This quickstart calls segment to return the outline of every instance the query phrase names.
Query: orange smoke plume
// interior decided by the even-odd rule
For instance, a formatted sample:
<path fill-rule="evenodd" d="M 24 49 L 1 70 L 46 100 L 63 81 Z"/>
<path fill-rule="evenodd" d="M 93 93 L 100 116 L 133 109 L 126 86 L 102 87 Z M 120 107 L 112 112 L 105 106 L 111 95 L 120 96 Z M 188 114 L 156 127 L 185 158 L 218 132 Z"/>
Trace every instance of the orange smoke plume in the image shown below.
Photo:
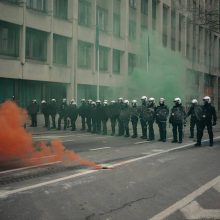
<path fill-rule="evenodd" d="M 0 168 L 11 167 L 13 163 L 18 167 L 33 165 L 39 165 L 41 164 L 59 161 L 74 161 L 82 165 L 91 167 L 97 169 L 101 169 L 102 167 L 93 162 L 87 160 L 83 160 L 80 156 L 73 151 L 65 149 L 61 141 L 57 140 L 53 140 L 50 144 L 43 142 L 33 144 L 32 135 L 25 130 L 23 126 L 27 120 L 28 116 L 26 111 L 18 107 L 15 103 L 10 101 L 6 101 L 6 102 L 0 105 L 0 123 L 1 127 L 0 134 Z"/>

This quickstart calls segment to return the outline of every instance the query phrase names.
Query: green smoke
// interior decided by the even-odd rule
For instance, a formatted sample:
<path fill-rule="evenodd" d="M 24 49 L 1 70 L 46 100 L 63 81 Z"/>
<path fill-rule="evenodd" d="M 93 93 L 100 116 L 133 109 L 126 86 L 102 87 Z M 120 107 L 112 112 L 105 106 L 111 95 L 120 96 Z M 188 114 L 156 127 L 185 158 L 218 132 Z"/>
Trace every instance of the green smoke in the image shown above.
<path fill-rule="evenodd" d="M 129 88 L 129 98 L 139 98 L 144 95 L 148 97 L 154 97 L 157 99 L 161 97 L 165 98 L 170 103 L 175 97 L 179 97 L 183 99 L 186 95 L 187 91 L 185 83 L 185 79 L 186 67 L 183 59 L 179 53 L 175 52 L 168 48 L 164 48 L 156 33 L 151 33 L 145 32 L 142 36 L 140 43 L 141 44 L 139 53 L 142 58 L 139 57 L 136 63 L 136 66 L 133 71 L 128 78 L 127 85 L 128 90 Z"/>

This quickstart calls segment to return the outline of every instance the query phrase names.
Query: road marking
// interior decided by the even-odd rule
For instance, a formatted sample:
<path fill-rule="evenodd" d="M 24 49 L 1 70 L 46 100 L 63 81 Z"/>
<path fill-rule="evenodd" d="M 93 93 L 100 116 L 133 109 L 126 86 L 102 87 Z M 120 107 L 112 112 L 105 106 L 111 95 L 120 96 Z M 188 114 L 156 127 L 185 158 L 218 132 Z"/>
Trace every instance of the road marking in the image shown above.
<path fill-rule="evenodd" d="M 25 191 L 37 188 L 48 185 L 59 182 L 70 179 L 77 177 L 78 177 L 93 173 L 98 172 L 98 170 L 86 170 L 88 171 L 84 171 L 79 173 L 64 177 L 48 181 L 32 185 L 16 189 L 9 191 L 0 191 L 0 198 L 5 198 L 10 195 Z"/>
<path fill-rule="evenodd" d="M 214 188 L 214 189 L 220 193 L 220 183 L 219 183 L 215 185 Z"/>
<path fill-rule="evenodd" d="M 17 194 L 15 193 L 26 191 L 28 190 L 37 188 L 55 183 L 70 179 L 77 177 L 86 175 L 92 173 L 98 172 L 98 170 L 86 170 L 88 171 L 83 171 L 77 174 L 75 174 L 61 178 L 56 179 L 49 181 L 44 182 L 42 183 L 36 184 L 29 186 L 12 190 L 4 191 L 0 191 L 0 198 L 4 198 L 10 195 Z M 153 157 L 170 152 L 177 150 L 186 148 L 194 145 L 191 143 L 178 147 L 169 149 L 162 152 L 160 152 L 148 155 L 133 159 L 121 162 L 108 166 L 109 168 L 113 168 L 127 164 L 144 159 Z M 220 136 L 217 137 L 213 139 L 217 139 L 220 138 Z M 218 181 L 216 181 L 214 185 L 218 183 Z M 220 180 L 220 177 L 218 177 L 218 180 Z M 157 218 L 152 219 L 155 220 L 157 220 Z M 211 184 L 212 186 L 212 181 Z"/>
<path fill-rule="evenodd" d="M 220 176 L 219 176 L 215 178 L 202 186 L 193 192 L 177 202 L 172 205 L 158 214 L 149 219 L 152 220 L 161 220 L 165 219 L 172 214 L 177 211 L 181 209 L 188 204 L 208 190 L 215 185 L 220 182 Z"/>
<path fill-rule="evenodd" d="M 103 147 L 101 148 L 90 149 L 90 151 L 95 151 L 99 150 L 108 149 L 112 147 Z"/>
<path fill-rule="evenodd" d="M 0 176 L 2 174 L 4 174 L 20 171 L 34 168 L 38 168 L 42 166 L 45 166 L 57 164 L 63 162 L 61 161 L 55 161 L 57 162 L 46 163 L 39 165 L 30 166 L 19 168 L 9 170 L 3 171 L 0 172 Z"/>
<path fill-rule="evenodd" d="M 155 149 L 151 151 L 155 152 L 163 152 L 165 150 L 161 149 Z"/>
<path fill-rule="evenodd" d="M 145 143 L 149 143 L 151 141 L 142 141 L 140 142 L 135 142 L 134 144 L 136 145 Z"/>
<path fill-rule="evenodd" d="M 204 209 L 195 201 L 193 201 L 185 207 L 181 209 L 181 211 L 187 219 L 199 220 L 200 219 L 220 219 L 220 210 L 218 209 Z"/>

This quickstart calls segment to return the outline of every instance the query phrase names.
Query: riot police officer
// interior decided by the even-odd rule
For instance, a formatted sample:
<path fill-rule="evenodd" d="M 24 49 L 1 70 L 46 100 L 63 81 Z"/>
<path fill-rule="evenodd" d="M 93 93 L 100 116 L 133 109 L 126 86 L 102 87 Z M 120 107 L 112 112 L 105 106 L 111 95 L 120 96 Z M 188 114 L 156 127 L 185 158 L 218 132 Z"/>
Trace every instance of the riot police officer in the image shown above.
<path fill-rule="evenodd" d="M 78 115 L 78 110 L 77 105 L 74 99 L 73 98 L 70 102 L 69 106 L 68 107 L 68 116 L 70 119 L 71 123 L 71 127 L 72 129 L 70 130 L 75 131 L 76 129 L 76 122 Z"/>
<path fill-rule="evenodd" d="M 146 114 L 147 114 L 147 117 L 146 117 L 149 130 L 149 139 L 147 140 L 151 140 L 150 141 L 155 139 L 154 130 L 153 123 L 154 125 L 155 117 L 155 108 L 156 110 L 155 104 L 155 100 L 152 96 L 151 98 L 149 98 L 148 102 L 148 106 Z"/>
<path fill-rule="evenodd" d="M 104 100 L 102 107 L 102 113 L 101 117 L 103 132 L 102 134 L 105 135 L 107 135 L 107 128 L 108 114 L 108 101 L 106 100 Z"/>
<path fill-rule="evenodd" d="M 145 113 L 148 107 L 147 104 L 147 98 L 146 96 L 142 96 L 141 99 L 141 103 L 142 101 L 140 108 L 140 119 L 142 131 L 142 135 L 141 138 L 143 139 L 147 139 L 147 121 Z"/>
<path fill-rule="evenodd" d="M 56 119 L 55 121 L 57 112 L 57 106 L 56 99 L 52 98 L 50 103 L 49 106 L 49 115 L 51 116 L 52 122 L 52 129 L 56 129 Z"/>
<path fill-rule="evenodd" d="M 102 104 L 101 106 L 101 102 L 102 101 L 98 100 L 96 102 L 96 114 L 95 112 L 96 116 L 96 130 L 97 134 L 100 134 L 101 132 L 101 122 L 103 111 Z"/>
<path fill-rule="evenodd" d="M 201 146 L 201 142 L 203 135 L 203 133 L 206 126 L 208 131 L 209 137 L 209 145 L 212 146 L 213 146 L 213 135 L 212 126 L 215 126 L 217 121 L 216 111 L 214 106 L 211 105 L 211 99 L 209 96 L 205 96 L 203 99 L 204 104 L 202 107 L 202 119 L 198 124 L 198 131 L 197 144 L 196 142 L 195 146 Z"/>
<path fill-rule="evenodd" d="M 136 100 L 132 100 L 131 116 L 131 120 L 132 124 L 133 132 L 132 138 L 136 138 L 137 136 L 137 126 L 138 122 L 139 112 L 137 104 L 137 101 Z"/>
<path fill-rule="evenodd" d="M 81 104 L 79 108 L 79 114 L 81 118 L 82 126 L 81 130 L 85 130 L 85 120 L 87 107 L 86 106 L 86 100 L 85 99 L 81 99 Z"/>
<path fill-rule="evenodd" d="M 96 102 L 92 101 L 91 106 L 91 110 L 92 124 L 92 128 L 91 132 L 94 133 L 98 132 L 97 131 L 97 121 L 96 106 Z"/>
<path fill-rule="evenodd" d="M 49 106 L 45 100 L 42 100 L 41 103 L 41 112 L 42 112 L 44 116 L 44 120 L 45 122 L 44 127 L 48 128 L 49 130 L 50 128 L 49 113 Z"/>
<path fill-rule="evenodd" d="M 123 105 L 124 104 L 121 109 L 119 118 L 120 120 L 123 124 L 123 131 L 126 133 L 124 134 L 123 132 L 124 137 L 128 137 L 130 136 L 129 129 L 130 113 L 131 113 L 130 109 L 129 102 L 128 100 L 124 100 L 124 101 Z"/>
<path fill-rule="evenodd" d="M 197 119 L 195 110 L 196 108 L 197 105 L 198 107 L 198 102 L 195 98 L 194 100 L 193 98 L 192 103 L 189 110 L 186 115 L 186 118 L 190 116 L 191 116 L 190 121 L 190 134 L 189 138 L 194 138 L 194 129 L 196 125 Z"/>
<path fill-rule="evenodd" d="M 120 117 L 120 113 L 123 106 L 123 98 L 121 97 L 119 99 L 118 97 L 117 110 L 118 115 L 117 113 L 118 127 L 118 136 L 122 136 L 124 133 L 124 127 L 123 123 L 120 118 L 119 115 Z"/>
<path fill-rule="evenodd" d="M 58 111 L 59 115 L 58 122 L 58 130 L 62 129 L 61 128 L 61 121 L 63 118 L 64 122 L 64 130 L 66 130 L 67 126 L 68 109 L 67 101 L 66 97 L 65 99 L 64 97 Z"/>
<path fill-rule="evenodd" d="M 172 130 L 173 132 L 173 139 L 172 143 L 178 143 L 176 142 L 182 143 L 183 135 L 183 126 L 185 126 L 185 118 L 186 114 L 183 105 L 182 107 L 181 99 L 179 98 L 175 98 L 174 101 L 174 105 L 171 110 L 171 114 L 169 119 L 169 123 L 171 123 L 173 128 Z M 179 135 L 179 139 L 178 141 L 177 135 L 177 131 L 178 130 Z"/>
<path fill-rule="evenodd" d="M 91 105 L 92 101 L 90 98 L 87 102 L 86 109 L 86 119 L 87 129 L 88 127 L 87 132 L 91 132 L 92 121 L 91 110 Z"/>
<path fill-rule="evenodd" d="M 166 127 L 167 120 L 169 113 L 169 109 L 165 104 L 165 100 L 164 98 L 160 98 L 159 103 L 159 104 L 156 108 L 155 112 L 156 122 L 158 124 L 159 130 L 160 139 L 158 140 L 161 141 L 166 142 L 167 135 L 165 134 L 167 134 Z"/>
<path fill-rule="evenodd" d="M 118 116 L 117 103 L 116 104 L 115 100 L 112 100 L 110 103 L 110 104 L 107 109 L 108 114 L 107 112 L 107 114 L 110 119 L 111 125 L 111 136 L 114 136 L 115 135 L 115 131 L 116 121 Z"/>
<path fill-rule="evenodd" d="M 28 109 L 28 112 L 31 118 L 31 127 L 37 127 L 37 114 L 39 110 L 39 106 L 36 99 L 33 99 L 30 105 L 29 105 L 27 109 Z"/>

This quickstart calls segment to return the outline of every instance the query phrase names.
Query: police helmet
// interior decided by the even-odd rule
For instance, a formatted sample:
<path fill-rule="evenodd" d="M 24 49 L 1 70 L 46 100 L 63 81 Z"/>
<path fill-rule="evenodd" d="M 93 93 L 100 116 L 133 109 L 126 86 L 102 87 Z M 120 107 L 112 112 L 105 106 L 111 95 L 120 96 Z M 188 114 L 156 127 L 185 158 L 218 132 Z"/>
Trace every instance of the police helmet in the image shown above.
<path fill-rule="evenodd" d="M 192 102 L 192 104 L 198 104 L 198 103 L 197 99 L 193 99 Z"/>
<path fill-rule="evenodd" d="M 70 104 L 76 103 L 75 102 L 75 100 L 73 99 L 71 99 Z"/>
<path fill-rule="evenodd" d="M 104 99 L 106 100 L 103 101 L 108 103 L 108 100 Z"/>
<path fill-rule="evenodd" d="M 107 106 L 108 104 L 109 103 L 105 100 L 103 103 L 104 106 Z"/>
<path fill-rule="evenodd" d="M 151 99 L 150 97 L 148 101 L 151 103 L 155 103 L 155 98 L 151 97 Z"/>
<path fill-rule="evenodd" d="M 137 104 L 137 100 L 132 100 L 131 104 L 133 105 L 131 106 L 136 106 Z"/>
<path fill-rule="evenodd" d="M 119 103 L 123 103 L 123 98 L 121 97 L 119 97 L 118 100 Z"/>
<path fill-rule="evenodd" d="M 112 99 L 111 104 L 115 104 L 116 103 L 114 99 L 113 101 Z"/>
<path fill-rule="evenodd" d="M 147 97 L 146 96 L 142 96 L 141 99 L 143 101 L 147 101 Z"/>
<path fill-rule="evenodd" d="M 203 99 L 204 102 L 211 103 L 211 98 L 209 96 L 205 96 Z"/>
<path fill-rule="evenodd" d="M 85 99 L 81 99 L 81 103 L 84 103 L 85 101 Z"/>
<path fill-rule="evenodd" d="M 126 105 L 129 105 L 129 100 L 124 100 L 124 104 Z"/>
<path fill-rule="evenodd" d="M 51 100 L 52 102 L 56 102 L 56 99 L 52 98 Z"/>
<path fill-rule="evenodd" d="M 164 104 L 165 100 L 164 98 L 160 98 L 159 102 L 160 104 Z"/>
<path fill-rule="evenodd" d="M 96 104 L 97 103 L 93 101 L 92 100 L 91 105 L 95 106 Z"/>
<path fill-rule="evenodd" d="M 174 103 L 181 104 L 181 99 L 178 97 L 174 99 Z"/>
<path fill-rule="evenodd" d="M 37 103 L 37 100 L 35 99 L 32 100 L 33 103 Z"/>
<path fill-rule="evenodd" d="M 41 103 L 42 104 L 46 103 L 46 101 L 44 100 L 42 100 Z"/>
<path fill-rule="evenodd" d="M 63 103 L 66 103 L 67 101 L 66 97 L 65 99 L 64 97 L 62 100 Z"/>

